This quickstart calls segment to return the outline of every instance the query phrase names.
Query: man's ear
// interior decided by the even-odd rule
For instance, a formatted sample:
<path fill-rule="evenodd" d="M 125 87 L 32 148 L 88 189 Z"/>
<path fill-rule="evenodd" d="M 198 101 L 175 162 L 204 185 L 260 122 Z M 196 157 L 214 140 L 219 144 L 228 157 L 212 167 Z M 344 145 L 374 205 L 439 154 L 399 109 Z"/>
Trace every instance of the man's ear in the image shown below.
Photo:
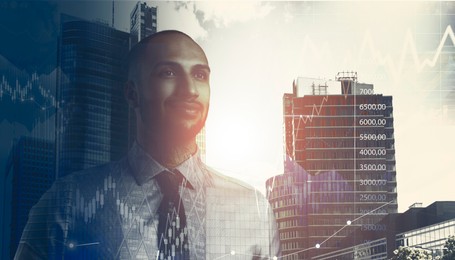
<path fill-rule="evenodd" d="M 127 81 L 125 85 L 124 94 L 126 99 L 128 103 L 132 108 L 136 108 L 138 105 L 138 94 L 139 96 L 138 90 L 136 84 L 132 81 Z"/>

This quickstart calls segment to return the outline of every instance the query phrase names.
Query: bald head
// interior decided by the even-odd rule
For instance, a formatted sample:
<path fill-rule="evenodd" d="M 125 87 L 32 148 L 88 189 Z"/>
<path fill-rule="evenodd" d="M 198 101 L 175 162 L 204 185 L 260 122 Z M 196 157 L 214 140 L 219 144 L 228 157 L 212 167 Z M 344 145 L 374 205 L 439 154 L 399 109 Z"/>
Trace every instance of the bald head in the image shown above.
<path fill-rule="evenodd" d="M 184 50 L 203 57 L 203 58 L 208 65 L 208 61 L 204 51 L 191 37 L 181 31 L 173 30 L 164 30 L 166 31 L 161 31 L 144 38 L 131 49 L 128 56 L 128 80 L 137 83 L 140 78 L 140 72 L 146 58 L 147 59 L 158 60 L 163 57 L 168 57 L 176 54 L 180 50 Z"/>
<path fill-rule="evenodd" d="M 184 144 L 195 143 L 195 137 L 205 123 L 208 111 L 210 98 L 210 70 L 206 55 L 200 46 L 190 36 L 178 31 L 162 31 L 144 39 L 134 46 L 130 52 L 128 64 L 129 71 L 128 81 L 125 85 L 125 96 L 129 104 L 135 111 L 137 122 L 137 136 L 138 142 L 144 144 L 151 140 L 162 140 L 166 140 L 166 145 L 179 146 Z"/>

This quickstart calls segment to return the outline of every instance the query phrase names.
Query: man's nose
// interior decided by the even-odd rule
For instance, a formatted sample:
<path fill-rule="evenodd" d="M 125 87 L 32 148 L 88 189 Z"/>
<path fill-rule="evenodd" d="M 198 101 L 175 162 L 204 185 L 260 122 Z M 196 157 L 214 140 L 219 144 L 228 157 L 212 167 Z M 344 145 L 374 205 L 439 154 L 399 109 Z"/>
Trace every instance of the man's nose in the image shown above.
<path fill-rule="evenodd" d="M 185 76 L 181 77 L 179 81 L 179 85 L 177 90 L 179 95 L 186 96 L 197 97 L 199 94 L 197 87 L 197 85 L 194 79 L 191 75 L 187 75 L 187 73 Z"/>

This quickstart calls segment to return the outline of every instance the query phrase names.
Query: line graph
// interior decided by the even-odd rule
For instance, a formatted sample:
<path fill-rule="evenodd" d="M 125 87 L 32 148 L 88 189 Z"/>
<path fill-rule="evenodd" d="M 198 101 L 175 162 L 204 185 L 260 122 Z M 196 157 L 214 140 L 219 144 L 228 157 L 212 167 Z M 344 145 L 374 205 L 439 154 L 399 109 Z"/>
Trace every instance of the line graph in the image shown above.
<path fill-rule="evenodd" d="M 433 68 L 437 63 L 443 51 L 444 45 L 449 38 L 451 41 L 451 45 L 455 48 L 455 35 L 451 25 L 448 25 L 445 30 L 438 45 L 431 58 L 420 58 L 417 49 L 416 42 L 410 29 L 408 30 L 405 36 L 398 60 L 392 58 L 390 54 L 382 54 L 375 45 L 373 38 L 370 31 L 367 31 L 359 51 L 357 63 L 360 63 L 361 57 L 364 57 L 366 52 L 368 51 L 378 65 L 386 65 L 395 80 L 399 79 L 405 69 L 411 69 L 406 67 L 406 57 L 409 55 L 412 59 L 413 68 L 417 73 L 421 73 L 426 68 Z"/>
<path fill-rule="evenodd" d="M 8 81 L 6 76 L 2 74 L 0 85 L 0 101 L 7 97 L 14 103 L 21 103 L 28 102 L 33 104 L 42 110 L 55 109 L 57 105 L 56 97 L 50 92 L 50 86 L 44 86 L 40 81 L 40 77 L 34 72 L 29 79 L 22 85 L 17 77 L 12 84 Z"/>
<path fill-rule="evenodd" d="M 370 31 L 366 31 L 361 41 L 360 47 L 355 59 L 349 52 L 342 60 L 346 64 L 361 64 L 361 60 L 365 57 L 372 57 L 375 64 L 379 66 L 386 66 L 389 72 L 395 80 L 400 79 L 403 71 L 406 69 L 411 69 L 410 67 L 406 67 L 408 64 L 406 58 L 409 54 L 412 59 L 412 66 L 417 73 L 421 73 L 426 68 L 431 68 L 435 66 L 441 55 L 445 44 L 449 38 L 451 42 L 451 46 L 455 47 L 455 34 L 451 25 L 448 25 L 445 30 L 431 58 L 424 58 L 420 57 L 415 39 L 410 29 L 406 32 L 398 57 L 394 57 L 389 53 L 384 53 L 377 45 Z M 331 49 L 327 42 L 321 45 L 314 42 L 310 36 L 306 35 L 303 40 L 302 49 L 302 53 L 305 55 L 311 55 L 315 57 L 315 60 L 327 60 L 333 62 L 337 62 L 333 59 L 334 55 L 332 55 Z"/>
<path fill-rule="evenodd" d="M 286 118 L 290 117 L 291 118 L 299 118 L 297 129 L 297 130 L 300 129 L 299 126 L 301 122 L 305 124 L 310 123 L 312 122 L 314 117 L 320 116 L 322 110 L 329 100 L 330 94 L 325 94 L 327 95 L 316 95 L 322 97 L 320 103 L 311 105 L 311 113 L 310 113 L 306 115 L 287 115 L 283 116 Z M 345 93 L 343 94 L 333 94 L 336 95 L 340 95 L 344 96 L 345 100 L 351 95 L 348 94 L 350 88 L 356 88 L 347 83 L 349 83 L 350 82 L 340 81 L 341 85 L 340 85 L 342 93 Z M 329 87 L 326 85 L 322 87 Z M 311 87 L 314 87 L 314 83 L 313 86 Z"/>
<path fill-rule="evenodd" d="M 329 96 L 327 95 L 322 97 L 320 104 L 313 104 L 312 109 L 310 110 L 312 110 L 311 114 L 305 115 L 285 115 L 285 119 L 287 117 L 295 118 L 299 118 L 298 124 L 299 122 L 299 125 L 302 121 L 305 125 L 308 122 L 312 122 L 314 117 L 320 115 L 323 108 L 325 104 L 329 100 Z M 297 126 L 297 129 L 299 129 L 299 126 Z"/>

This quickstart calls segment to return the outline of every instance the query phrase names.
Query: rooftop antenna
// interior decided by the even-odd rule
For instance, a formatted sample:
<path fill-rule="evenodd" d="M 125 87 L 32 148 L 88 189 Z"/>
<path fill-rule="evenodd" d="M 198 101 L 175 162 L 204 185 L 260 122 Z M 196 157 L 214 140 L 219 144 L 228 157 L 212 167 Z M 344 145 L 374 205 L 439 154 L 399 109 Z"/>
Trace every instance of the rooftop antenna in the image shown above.
<path fill-rule="evenodd" d="M 115 0 L 113 0 L 112 3 L 112 28 L 114 28 L 114 18 L 115 14 L 114 16 L 115 10 Z"/>
<path fill-rule="evenodd" d="M 356 82 L 357 82 L 357 72 L 351 71 L 341 71 L 343 72 L 338 72 L 335 78 L 335 80 L 340 81 L 346 80 L 350 80 Z"/>

